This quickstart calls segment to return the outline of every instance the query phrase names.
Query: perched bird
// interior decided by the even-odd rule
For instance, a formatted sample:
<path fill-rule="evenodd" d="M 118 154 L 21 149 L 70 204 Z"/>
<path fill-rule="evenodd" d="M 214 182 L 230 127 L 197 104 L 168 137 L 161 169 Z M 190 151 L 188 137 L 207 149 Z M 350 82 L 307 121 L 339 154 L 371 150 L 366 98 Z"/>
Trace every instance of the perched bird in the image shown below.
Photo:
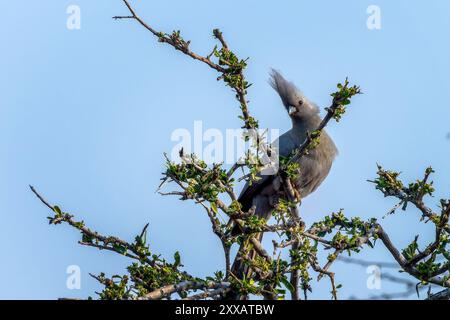
<path fill-rule="evenodd" d="M 308 133 L 316 130 L 320 123 L 319 108 L 301 93 L 294 84 L 284 79 L 279 72 L 272 70 L 269 83 L 277 92 L 292 121 L 292 128 L 278 138 L 278 151 L 279 156 L 287 157 L 305 141 Z M 301 199 L 315 191 L 327 176 L 338 151 L 333 141 L 326 132 L 322 131 L 319 145 L 302 157 L 298 162 L 300 166 L 300 173 L 296 181 L 292 181 L 294 187 Z M 261 175 L 259 180 L 245 185 L 238 199 L 245 213 L 251 209 L 257 216 L 268 220 L 280 198 L 286 199 L 286 195 L 277 175 Z M 248 268 L 243 263 L 239 256 L 245 244 L 242 244 L 231 270 L 233 274 L 240 278 L 248 272 Z M 238 234 L 240 229 L 236 226 L 232 229 L 232 234 Z M 258 237 L 262 239 L 262 233 Z M 252 251 L 249 255 L 255 255 Z"/>

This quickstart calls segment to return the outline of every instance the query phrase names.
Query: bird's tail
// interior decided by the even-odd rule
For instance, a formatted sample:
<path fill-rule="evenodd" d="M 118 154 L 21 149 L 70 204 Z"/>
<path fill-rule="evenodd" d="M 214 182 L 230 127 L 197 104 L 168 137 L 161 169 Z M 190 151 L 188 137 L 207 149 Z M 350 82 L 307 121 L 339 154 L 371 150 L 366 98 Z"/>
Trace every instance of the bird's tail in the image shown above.
<path fill-rule="evenodd" d="M 251 245 L 248 240 L 244 240 L 240 246 L 237 255 L 231 268 L 231 272 L 238 280 L 245 279 L 250 279 L 253 275 L 253 271 L 249 265 L 249 261 L 253 261 L 257 254 L 254 249 L 250 249 Z M 246 296 L 240 294 L 235 292 L 228 294 L 227 299 L 232 300 L 242 300 L 246 298 Z M 260 233 L 255 236 L 261 242 L 264 233 Z"/>

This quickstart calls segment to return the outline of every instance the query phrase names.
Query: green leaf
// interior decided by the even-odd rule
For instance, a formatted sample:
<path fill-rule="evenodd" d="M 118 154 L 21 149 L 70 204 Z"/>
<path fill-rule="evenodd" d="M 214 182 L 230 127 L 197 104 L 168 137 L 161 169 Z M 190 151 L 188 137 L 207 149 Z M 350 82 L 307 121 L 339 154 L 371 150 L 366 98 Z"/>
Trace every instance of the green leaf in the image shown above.
<path fill-rule="evenodd" d="M 295 290 L 294 286 L 290 283 L 286 277 L 282 277 L 280 281 L 283 283 L 290 292 L 294 292 Z"/>
<path fill-rule="evenodd" d="M 211 209 L 216 215 L 218 212 L 218 210 L 216 202 L 211 202 Z"/>
<path fill-rule="evenodd" d="M 180 254 L 177 250 L 174 255 L 175 264 L 174 262 L 175 267 L 178 267 L 181 263 L 181 259 Z"/>
<path fill-rule="evenodd" d="M 123 246 L 118 244 L 114 244 L 113 247 L 114 250 L 119 253 L 125 255 L 127 252 L 127 248 Z"/>

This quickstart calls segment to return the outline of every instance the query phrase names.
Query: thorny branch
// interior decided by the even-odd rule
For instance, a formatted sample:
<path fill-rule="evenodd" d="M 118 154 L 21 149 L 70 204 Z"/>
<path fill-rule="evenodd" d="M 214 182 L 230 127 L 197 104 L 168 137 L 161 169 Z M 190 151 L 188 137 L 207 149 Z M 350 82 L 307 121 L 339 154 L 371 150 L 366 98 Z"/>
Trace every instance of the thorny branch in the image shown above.
<path fill-rule="evenodd" d="M 359 252 L 364 245 L 372 246 L 379 239 L 389 251 L 401 269 L 420 281 L 421 285 L 432 284 L 450 288 L 449 264 L 450 254 L 445 248 L 449 240 L 449 228 L 450 200 L 441 200 L 441 212 L 434 212 L 424 204 L 423 198 L 434 191 L 429 179 L 432 169 L 427 169 L 423 178 L 405 187 L 398 178 L 399 174 L 379 167 L 377 180 L 372 181 L 383 194 L 400 200 L 400 204 L 388 213 L 392 214 L 401 207 L 405 209 L 409 202 L 420 210 L 424 219 L 433 223 L 435 227 L 435 239 L 423 250 L 419 250 L 416 238 L 406 249 L 398 250 L 376 219 L 364 221 L 357 217 L 349 219 L 340 211 L 331 215 L 307 228 L 299 215 L 298 208 L 300 200 L 291 183 L 297 169 L 292 165 L 319 144 L 322 131 L 332 119 L 340 121 L 352 97 L 360 93 L 359 86 L 349 86 L 347 78 L 332 95 L 333 99 L 327 113 L 315 131 L 309 133 L 304 142 L 288 160 L 281 165 L 278 175 L 283 184 L 287 197 L 280 200 L 273 214 L 277 224 L 269 225 L 251 211 L 243 213 L 234 191 L 234 176 L 238 169 L 248 169 L 249 173 L 240 178 L 253 182 L 263 167 L 260 162 L 251 163 L 249 153 L 245 162 L 235 164 L 227 172 L 220 163 L 209 167 L 193 155 L 186 155 L 180 150 L 181 164 L 176 164 L 166 159 L 167 169 L 163 176 L 160 188 L 167 182 L 174 182 L 182 191 L 161 192 L 161 195 L 178 195 L 181 200 L 191 200 L 203 207 L 211 223 L 213 232 L 221 241 L 225 256 L 225 275 L 220 271 L 205 279 L 196 278 L 180 270 L 182 266 L 179 253 L 174 253 L 174 262 L 170 263 L 150 251 L 146 241 L 147 224 L 132 244 L 116 237 L 106 237 L 86 227 L 83 221 L 75 221 L 72 215 L 64 212 L 57 206 L 52 206 L 31 186 L 32 191 L 54 214 L 49 220 L 51 224 L 66 223 L 82 232 L 80 244 L 118 253 L 137 261 L 128 267 L 129 275 L 106 278 L 104 274 L 92 276 L 106 287 L 99 295 L 101 299 L 170 299 L 174 294 L 183 299 L 219 299 L 230 290 L 237 291 L 245 296 L 252 294 L 284 298 L 286 289 L 290 291 L 293 299 L 299 299 L 298 289 L 302 289 L 306 298 L 307 292 L 312 290 L 310 268 L 318 274 L 318 279 L 325 275 L 330 279 L 332 296 L 335 300 L 340 286 L 335 284 L 335 274 L 330 270 L 333 262 L 346 252 Z M 222 33 L 217 29 L 213 30 L 213 35 L 220 44 L 220 49 L 216 46 L 209 55 L 200 55 L 190 50 L 190 42 L 183 39 L 179 30 L 169 34 L 158 31 L 140 18 L 127 0 L 122 0 L 130 14 L 113 18 L 135 20 L 157 38 L 159 42 L 164 43 L 219 72 L 218 80 L 222 80 L 234 91 L 242 113 L 243 128 L 254 132 L 250 136 L 259 150 L 266 154 L 271 152 L 270 145 L 261 143 L 265 139 L 257 132 L 258 122 L 249 114 L 247 90 L 250 86 L 243 75 L 248 59 L 240 59 L 231 50 Z M 249 279 L 238 279 L 230 271 L 230 249 L 233 243 L 248 241 L 257 254 L 247 262 L 256 275 Z M 282 242 L 274 242 L 274 255 L 270 255 L 254 235 L 263 232 L 276 232 Z M 319 245 L 326 249 L 333 249 L 322 268 L 317 255 Z M 282 260 L 280 250 L 289 247 L 290 261 Z M 238 225 L 242 233 L 236 237 L 230 234 L 231 225 Z M 448 297 L 448 288 L 430 297 Z M 226 204 L 222 196 L 228 196 L 230 203 Z"/>

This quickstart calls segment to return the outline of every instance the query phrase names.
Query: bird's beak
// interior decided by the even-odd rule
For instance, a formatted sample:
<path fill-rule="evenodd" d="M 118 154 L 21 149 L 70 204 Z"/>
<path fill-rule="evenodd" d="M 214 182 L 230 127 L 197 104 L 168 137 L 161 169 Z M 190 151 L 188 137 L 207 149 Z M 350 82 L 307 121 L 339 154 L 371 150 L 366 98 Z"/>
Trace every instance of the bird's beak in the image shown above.
<path fill-rule="evenodd" d="M 294 115 L 297 111 L 297 110 L 294 106 L 290 106 L 288 112 L 290 116 Z"/>

